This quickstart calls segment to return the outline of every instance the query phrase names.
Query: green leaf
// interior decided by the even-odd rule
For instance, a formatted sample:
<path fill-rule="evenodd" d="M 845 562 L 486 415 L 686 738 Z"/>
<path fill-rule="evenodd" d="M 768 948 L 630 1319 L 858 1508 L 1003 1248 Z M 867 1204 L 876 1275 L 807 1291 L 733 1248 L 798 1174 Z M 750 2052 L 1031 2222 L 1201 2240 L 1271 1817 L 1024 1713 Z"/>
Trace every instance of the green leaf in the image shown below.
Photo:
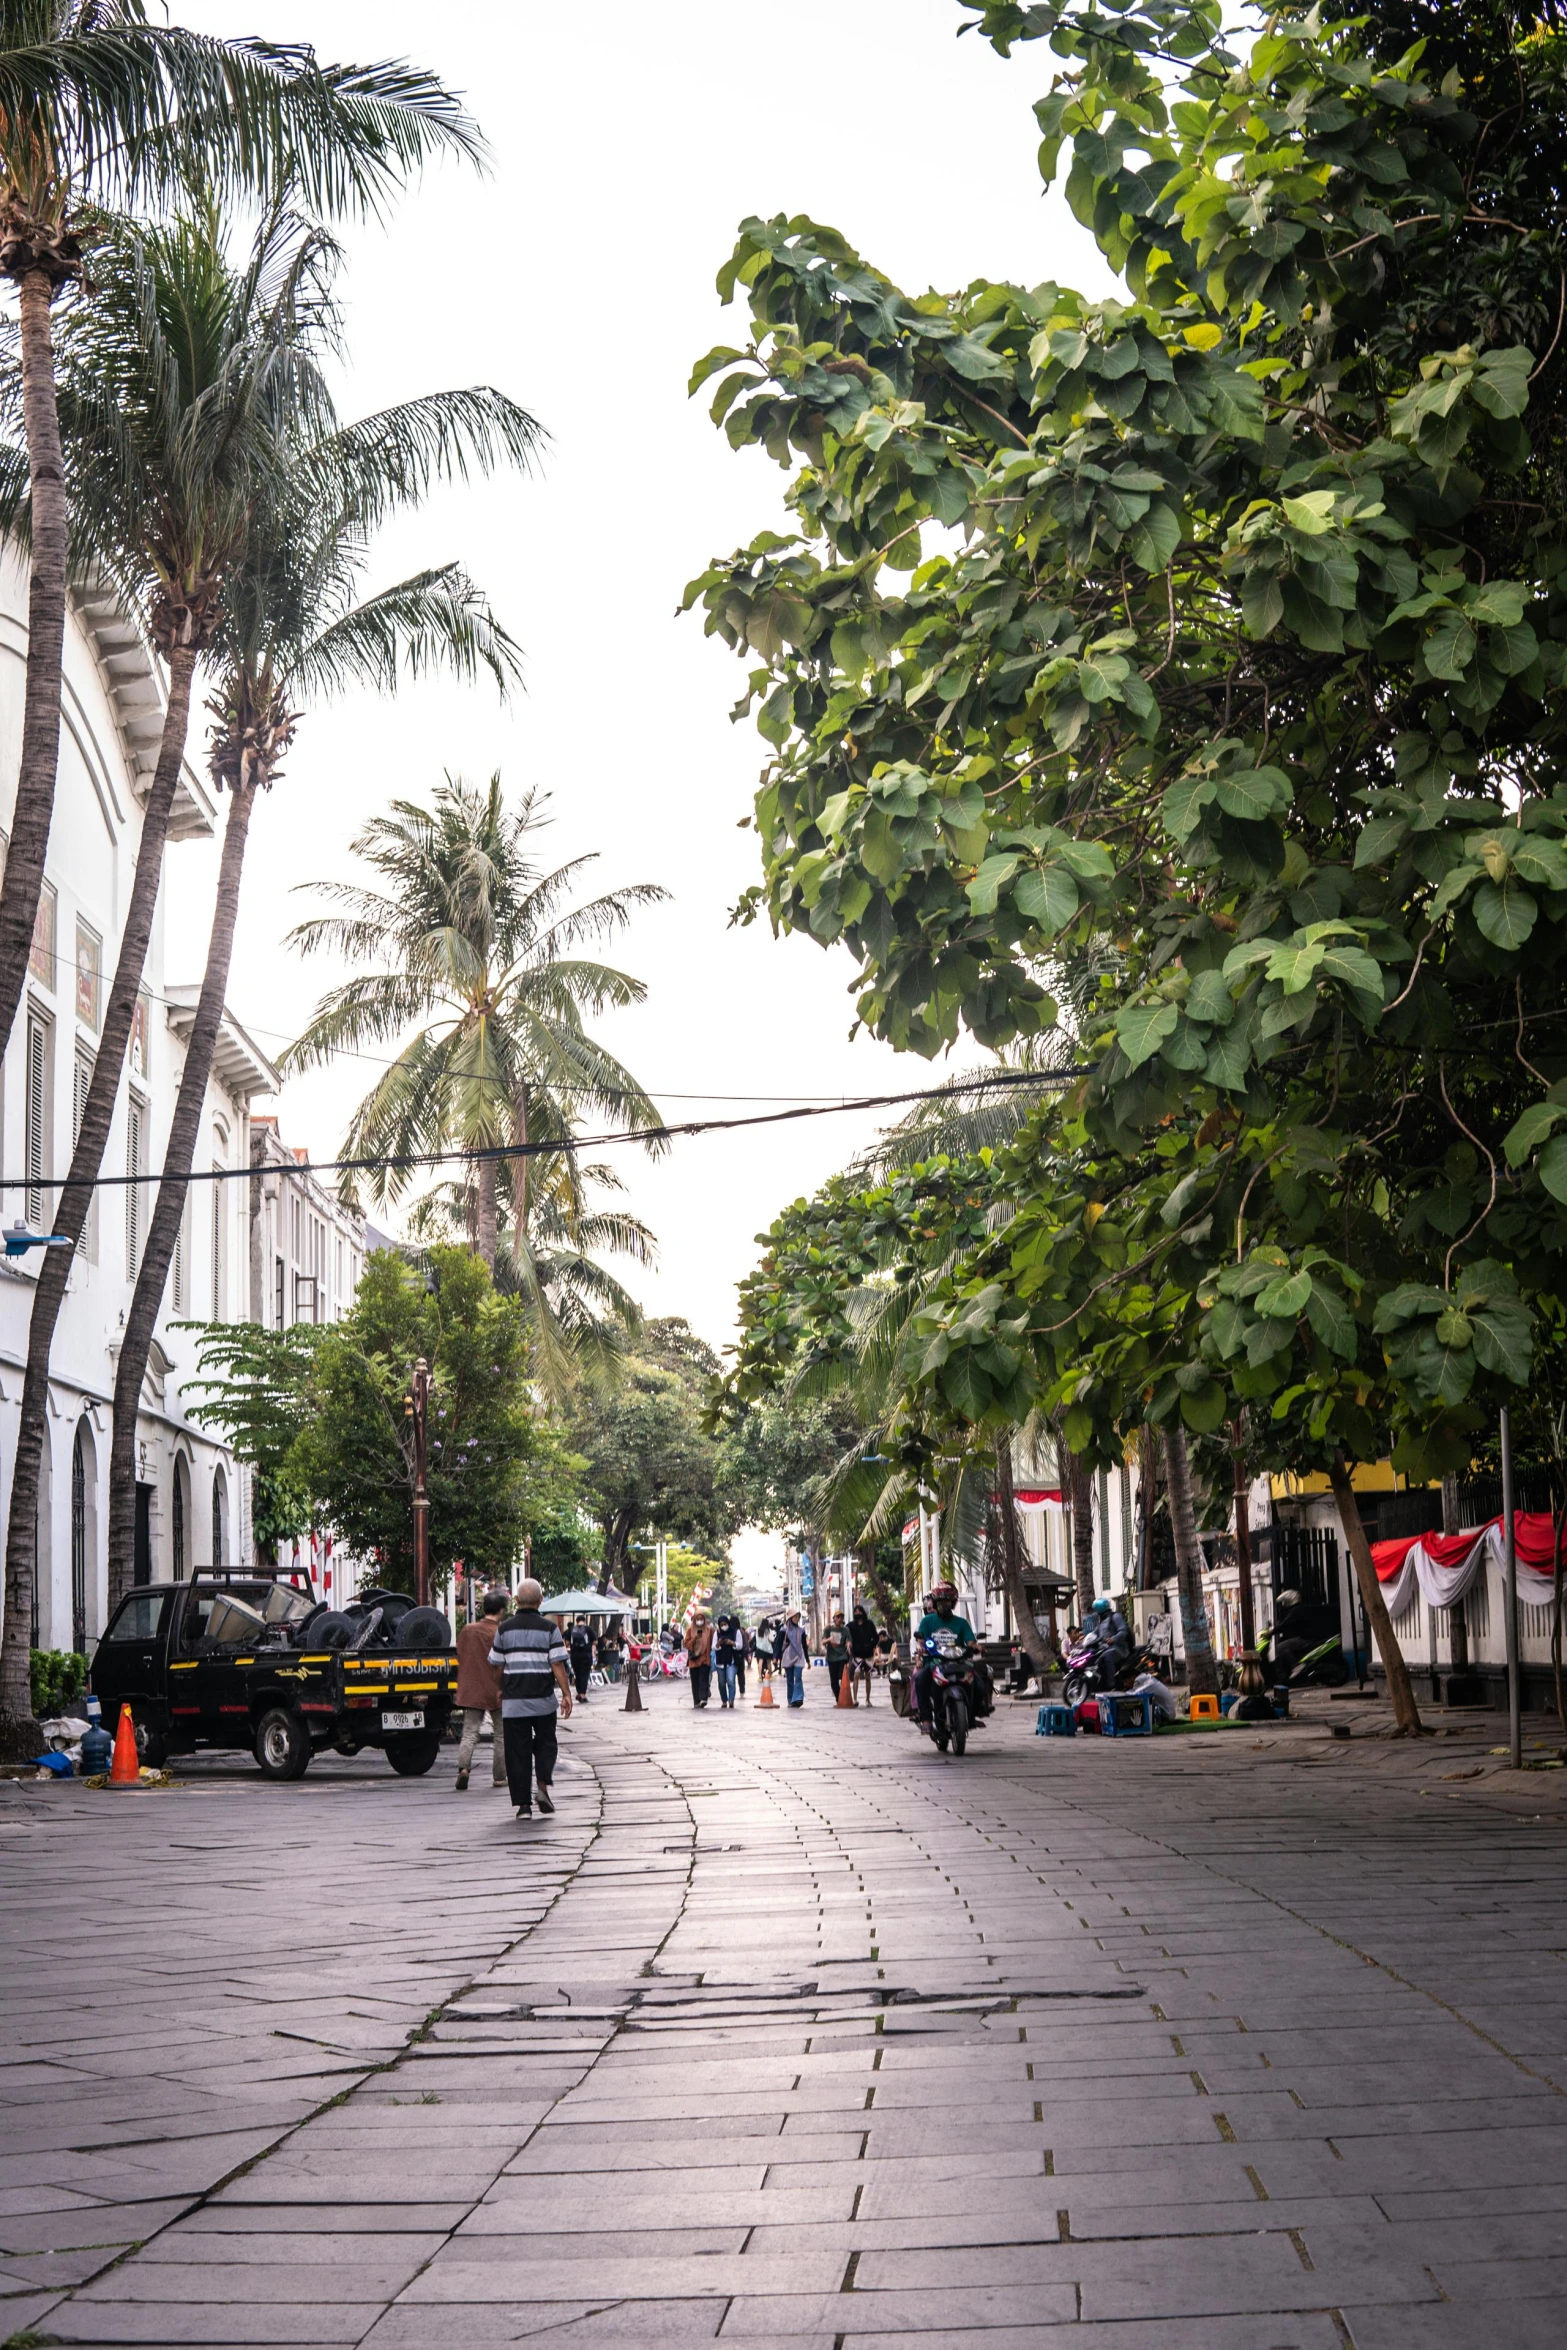
<path fill-rule="evenodd" d="M 1227 1415 L 1227 1398 L 1225 1388 L 1216 1381 L 1209 1380 L 1197 1393 L 1182 1392 L 1180 1398 L 1181 1417 L 1189 1428 L 1199 1434 L 1213 1434 L 1223 1423 Z"/>
<path fill-rule="evenodd" d="M 1331 529 L 1336 493 L 1331 489 L 1312 492 L 1296 497 L 1284 497 L 1281 508 L 1292 527 L 1308 536 L 1319 536 Z"/>
<path fill-rule="evenodd" d="M 1434 626 L 1424 640 L 1423 651 L 1426 669 L 1432 677 L 1450 681 L 1459 680 L 1473 658 L 1477 642 L 1475 629 L 1462 612 L 1450 610 L 1440 614 Z"/>
<path fill-rule="evenodd" d="M 1053 935 L 1066 927 L 1076 914 L 1080 900 L 1076 881 L 1063 864 L 1055 863 L 1039 869 L 1024 869 L 1011 894 L 1011 902 L 1022 916 Z"/>
<path fill-rule="evenodd" d="M 1348 1305 L 1336 1292 L 1315 1281 L 1306 1305 L 1307 1318 L 1314 1333 L 1336 1355 L 1345 1360 L 1353 1360 L 1358 1352 L 1358 1334 L 1354 1317 Z"/>
<path fill-rule="evenodd" d="M 1482 1369 L 1501 1374 L 1520 1386 L 1528 1380 L 1532 1353 L 1532 1334 L 1528 1316 L 1520 1307 L 1489 1307 L 1472 1315 L 1474 1354 Z"/>
<path fill-rule="evenodd" d="M 1164 826 L 1174 840 L 1184 844 L 1198 824 L 1203 809 L 1215 800 L 1216 784 L 1211 776 L 1184 776 L 1168 787 L 1164 793 L 1161 810 Z"/>
<path fill-rule="evenodd" d="M 1538 1170 L 1542 1182 L 1547 1191 L 1560 1202 L 1567 1206 L 1567 1136 L 1558 1136 L 1548 1144 L 1542 1152 L 1538 1164 Z"/>
<path fill-rule="evenodd" d="M 1370 818 L 1362 828 L 1357 842 L 1354 865 L 1357 870 L 1382 863 L 1396 853 L 1408 833 L 1408 820 L 1400 815 L 1383 815 Z"/>
<path fill-rule="evenodd" d="M 1255 1302 L 1257 1311 L 1264 1316 L 1281 1319 L 1296 1319 L 1306 1307 L 1314 1288 L 1310 1273 L 1303 1271 L 1270 1281 L 1258 1294 Z"/>
<path fill-rule="evenodd" d="M 1137 1068 L 1150 1058 L 1176 1027 L 1178 1014 L 1173 1004 L 1131 1006 L 1120 1012 L 1116 1024 L 1117 1039 L 1131 1068 Z"/>
<path fill-rule="evenodd" d="M 1188 993 L 1185 1008 L 1189 1018 L 1222 1027 L 1227 1025 L 1233 1016 L 1235 1003 L 1220 971 L 1209 969 L 1197 974 Z"/>
<path fill-rule="evenodd" d="M 989 915 L 994 913 L 1000 891 L 1018 870 L 1021 860 L 1017 854 L 988 855 L 967 887 L 967 896 L 972 910 L 978 915 Z"/>
<path fill-rule="evenodd" d="M 1510 879 L 1500 886 L 1487 879 L 1475 892 L 1473 910 L 1478 927 L 1494 945 L 1506 952 L 1515 952 L 1526 942 L 1534 928 L 1538 910 L 1537 899 Z"/>
<path fill-rule="evenodd" d="M 1216 795 L 1220 806 L 1231 816 L 1248 821 L 1260 821 L 1288 807 L 1293 795 L 1288 778 L 1276 767 L 1252 770 L 1236 769 L 1220 775 L 1216 780 Z"/>
<path fill-rule="evenodd" d="M 1547 1101 L 1532 1104 L 1522 1112 L 1504 1138 L 1504 1150 L 1509 1165 L 1515 1167 L 1523 1163 L 1567 1115 L 1567 1107 Z"/>

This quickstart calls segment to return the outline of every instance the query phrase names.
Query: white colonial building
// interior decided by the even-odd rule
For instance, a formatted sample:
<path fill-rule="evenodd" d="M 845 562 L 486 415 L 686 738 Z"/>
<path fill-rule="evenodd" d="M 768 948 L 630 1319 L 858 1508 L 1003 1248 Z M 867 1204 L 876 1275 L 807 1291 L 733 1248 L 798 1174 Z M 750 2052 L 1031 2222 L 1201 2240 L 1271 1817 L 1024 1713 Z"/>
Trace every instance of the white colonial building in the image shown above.
<path fill-rule="evenodd" d="M 137 625 L 108 599 L 74 599 L 66 640 L 59 777 L 49 857 L 28 982 L 0 1072 L 0 1169 L 7 1180 L 3 1220 L 48 1230 L 56 1182 L 68 1166 L 138 852 L 142 808 L 162 725 L 161 673 Z M 38 1538 L 36 1636 L 41 1646 L 85 1646 L 102 1627 L 106 1593 L 107 1473 L 115 1361 L 154 1193 L 149 1185 L 101 1192 L 75 1260 L 53 1348 Z M 143 1391 L 136 1452 L 138 1572 L 185 1575 L 195 1566 L 245 1555 L 242 1495 L 229 1450 L 189 1419 L 180 1391 L 192 1368 L 192 1340 L 179 1321 L 248 1312 L 248 1180 L 194 1185 Z M 169 910 L 160 898 L 134 1033 L 103 1173 L 155 1172 L 160 1165 L 194 1007 L 195 988 L 168 985 Z M 278 1085 L 277 1073 L 235 1020 L 225 1019 L 203 1114 L 198 1170 L 250 1168 L 250 1102 Z M 0 832 L 8 828 L 19 758 L 26 640 L 26 573 L 14 554 L 0 549 Z M 38 1253 L 0 1262 L 0 1520 L 6 1509 Z M 211 837 L 219 815 L 204 781 L 187 766 L 170 826 L 173 843 Z M 199 969 L 205 950 L 205 921 L 177 943 L 181 973 Z"/>

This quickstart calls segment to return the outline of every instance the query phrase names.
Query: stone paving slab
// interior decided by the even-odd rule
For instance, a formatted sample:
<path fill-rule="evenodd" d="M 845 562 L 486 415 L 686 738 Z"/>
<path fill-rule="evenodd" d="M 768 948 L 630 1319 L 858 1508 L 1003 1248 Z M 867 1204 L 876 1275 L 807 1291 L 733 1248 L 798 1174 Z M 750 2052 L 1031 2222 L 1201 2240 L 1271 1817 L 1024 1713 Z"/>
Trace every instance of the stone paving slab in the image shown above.
<path fill-rule="evenodd" d="M 1514 1782 L 1484 1754 L 1495 1732 L 1469 1721 L 1423 1749 L 1368 1740 L 1369 1706 L 1345 1746 L 1308 1724 L 1258 1739 L 1038 1745 L 1027 1708 L 997 1714 L 982 1751 L 944 1762 L 883 1709 L 840 1715 L 814 1698 L 801 1717 L 703 1715 L 661 1690 L 640 1718 L 594 1704 L 572 1725 L 555 1820 L 521 1829 L 486 1789 L 452 1804 L 449 1756 L 424 1783 L 329 1760 L 296 1788 L 265 1787 L 241 1765 L 194 1764 L 165 1800 L 118 1811 L 80 1787 L 0 1786 L 0 1862 L 11 1897 L 0 1925 L 0 2341 L 30 2326 L 57 2342 L 312 2350 L 742 2342 L 751 2350 L 1021 2350 L 1026 2342 L 1124 2350 L 1555 2350 L 1567 2279 L 1567 1886 L 1560 1781 Z M 104 1949 L 81 1944 L 75 1880 L 89 1878 L 118 1921 Z"/>

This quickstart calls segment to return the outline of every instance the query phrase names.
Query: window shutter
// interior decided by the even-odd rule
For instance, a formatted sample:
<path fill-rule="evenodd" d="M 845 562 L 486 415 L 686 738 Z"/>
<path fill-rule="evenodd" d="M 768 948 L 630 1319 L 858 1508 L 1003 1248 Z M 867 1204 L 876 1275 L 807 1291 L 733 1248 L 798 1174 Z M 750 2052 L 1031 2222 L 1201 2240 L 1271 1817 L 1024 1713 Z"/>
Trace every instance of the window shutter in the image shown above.
<path fill-rule="evenodd" d="M 127 1278 L 134 1281 L 138 1272 L 143 1231 L 143 1190 L 139 1184 L 131 1182 L 126 1187 L 126 1258 Z M 141 1173 L 144 1165 L 145 1107 L 135 1095 L 128 1096 L 127 1124 L 126 1173 L 133 1178 Z"/>
<path fill-rule="evenodd" d="M 25 1137 L 26 1213 L 28 1222 L 35 1231 L 41 1229 L 44 1218 L 44 1178 L 47 1171 L 47 1032 L 41 1021 L 29 1020 L 27 1030 L 26 1101 Z"/>

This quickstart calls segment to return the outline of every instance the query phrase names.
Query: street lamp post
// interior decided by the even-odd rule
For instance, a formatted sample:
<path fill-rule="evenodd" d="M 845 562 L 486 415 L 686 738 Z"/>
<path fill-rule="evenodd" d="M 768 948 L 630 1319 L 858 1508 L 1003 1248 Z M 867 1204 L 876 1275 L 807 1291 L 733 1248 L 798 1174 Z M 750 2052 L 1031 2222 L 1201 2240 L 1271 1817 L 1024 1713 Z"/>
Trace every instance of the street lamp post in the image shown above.
<path fill-rule="evenodd" d="M 429 1368 L 427 1360 L 421 1357 L 415 1363 L 410 1390 L 414 1461 L 414 1498 L 415 1602 L 421 1607 L 429 1605 L 429 1503 L 427 1487 L 427 1417 Z"/>

